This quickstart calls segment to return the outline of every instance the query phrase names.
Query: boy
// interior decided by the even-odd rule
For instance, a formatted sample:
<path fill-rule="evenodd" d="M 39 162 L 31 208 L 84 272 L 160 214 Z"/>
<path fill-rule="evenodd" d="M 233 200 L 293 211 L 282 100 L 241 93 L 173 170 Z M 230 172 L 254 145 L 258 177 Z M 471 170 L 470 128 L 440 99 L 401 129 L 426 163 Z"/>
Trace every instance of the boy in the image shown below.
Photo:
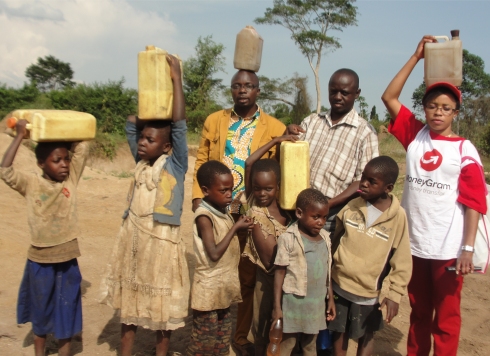
<path fill-rule="evenodd" d="M 296 216 L 299 220 L 287 228 L 286 232 L 280 235 L 277 244 L 277 253 L 275 261 L 273 326 L 279 319 L 283 318 L 283 336 L 280 346 L 281 356 L 290 355 L 298 339 L 305 356 L 316 355 L 316 339 L 320 330 L 326 329 L 326 320 L 333 320 L 335 316 L 335 308 L 330 280 L 330 273 L 331 259 L 329 234 L 323 228 L 329 212 L 328 200 L 319 190 L 309 188 L 304 190 L 298 195 L 296 205 Z M 328 295 L 328 309 L 325 308 L 325 299 Z"/>
<path fill-rule="evenodd" d="M 358 340 L 358 355 L 371 355 L 374 349 L 374 332 L 383 328 L 381 308 L 387 306 L 386 320 L 389 324 L 397 314 L 399 303 L 402 295 L 406 294 L 406 289 L 411 276 L 412 263 L 406 215 L 397 198 L 391 193 L 398 176 L 399 170 L 395 161 L 388 156 L 380 156 L 368 162 L 362 174 L 358 192 L 361 196 L 349 202 L 337 215 L 337 225 L 332 241 L 333 258 L 332 279 L 337 318 L 328 324 L 328 329 L 334 332 L 333 337 L 334 356 L 346 355 L 349 338 Z M 379 296 L 384 277 L 388 277 L 390 284 L 388 296 L 379 305 Z"/>
<path fill-rule="evenodd" d="M 17 307 L 17 324 L 32 322 L 34 341 L 35 355 L 44 355 L 46 335 L 51 332 L 59 341 L 59 355 L 70 355 L 71 338 L 82 331 L 81 291 L 80 287 L 81 276 L 77 261 L 79 256 L 76 202 L 77 198 L 76 189 L 84 168 L 88 152 L 88 142 L 73 143 L 71 147 L 75 154 L 70 158 L 68 142 L 57 142 L 39 143 L 35 150 L 38 165 L 44 174 L 29 174 L 16 170 L 12 164 L 26 131 L 26 120 L 19 120 L 16 125 L 17 135 L 5 153 L 1 165 L 0 172 L 1 178 L 11 187 L 27 198 L 28 221 L 31 237 L 31 245 L 28 250 L 27 261 L 19 292 Z"/>
<path fill-rule="evenodd" d="M 193 229 L 194 233 L 194 251 L 197 258 L 191 296 L 191 307 L 193 311 L 193 324 L 190 344 L 187 349 L 187 355 L 229 354 L 231 332 L 232 328 L 230 308 L 231 303 L 241 301 L 238 273 L 238 263 L 240 258 L 239 243 L 236 235 L 237 231 L 246 229 L 250 230 L 253 226 L 253 221 L 250 217 L 241 216 L 236 223 L 226 209 L 232 200 L 233 178 L 230 169 L 220 162 L 211 160 L 200 166 L 197 172 L 197 179 L 204 197 L 195 212 Z"/>

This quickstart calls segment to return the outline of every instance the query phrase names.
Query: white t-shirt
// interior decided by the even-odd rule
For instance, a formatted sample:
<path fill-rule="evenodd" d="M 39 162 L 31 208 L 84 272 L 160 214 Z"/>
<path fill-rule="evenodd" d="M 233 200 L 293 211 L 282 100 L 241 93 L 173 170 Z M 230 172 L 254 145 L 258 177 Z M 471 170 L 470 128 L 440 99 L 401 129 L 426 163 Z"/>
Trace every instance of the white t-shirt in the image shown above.
<path fill-rule="evenodd" d="M 470 160 L 461 161 L 462 156 L 471 156 L 481 164 L 477 150 L 472 143 L 462 138 L 446 138 L 439 136 L 433 140 L 429 127 L 420 125 L 420 129 L 411 142 L 404 141 L 398 137 L 403 135 L 404 127 L 397 120 L 404 120 L 407 130 L 412 130 L 414 125 L 410 126 L 410 120 L 415 120 L 413 116 L 404 106 L 394 124 L 398 126 L 393 134 L 404 144 L 408 144 L 403 198 L 401 204 L 407 213 L 412 255 L 423 258 L 446 260 L 459 257 L 463 239 L 464 215 L 463 205 L 458 201 L 459 193 L 458 185 L 462 168 L 470 164 L 475 164 Z M 462 150 L 460 154 L 460 145 Z"/>

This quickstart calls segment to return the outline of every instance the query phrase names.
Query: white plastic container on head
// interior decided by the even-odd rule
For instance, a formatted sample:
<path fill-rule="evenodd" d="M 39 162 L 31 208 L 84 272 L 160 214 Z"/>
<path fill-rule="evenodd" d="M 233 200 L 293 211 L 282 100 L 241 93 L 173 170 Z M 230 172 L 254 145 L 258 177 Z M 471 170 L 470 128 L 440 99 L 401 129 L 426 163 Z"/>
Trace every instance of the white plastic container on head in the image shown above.
<path fill-rule="evenodd" d="M 13 112 L 7 122 L 9 128 L 14 129 L 17 121 L 23 119 L 28 121 L 27 128 L 29 133 L 28 137 L 34 141 L 39 142 L 66 141 L 80 141 L 94 139 L 96 134 L 96 120 L 94 116 L 88 113 L 66 110 L 33 110 L 17 110 Z"/>
<path fill-rule="evenodd" d="M 138 53 L 138 117 L 143 120 L 168 119 L 172 119 L 173 97 L 173 84 L 170 75 L 170 67 L 166 59 L 168 52 L 152 45 L 148 45 L 146 50 Z"/>
<path fill-rule="evenodd" d="M 310 187 L 310 155 L 308 142 L 303 141 L 290 142 L 286 141 L 281 143 L 280 151 L 281 182 L 279 203 L 282 208 L 288 210 L 296 209 L 296 200 L 298 195 L 301 191 Z"/>
<path fill-rule="evenodd" d="M 263 39 L 252 26 L 247 26 L 237 34 L 234 57 L 234 67 L 237 69 L 250 70 L 248 71 L 258 72 L 260 68 L 261 62 L 263 43 Z"/>
<path fill-rule="evenodd" d="M 437 82 L 447 82 L 456 86 L 460 86 L 462 82 L 462 62 L 463 54 L 462 43 L 459 37 L 459 29 L 451 31 L 452 38 L 451 40 L 446 36 L 434 36 L 439 40 L 444 40 L 443 42 L 433 43 L 426 43 L 424 47 L 424 80 L 427 87 Z"/>

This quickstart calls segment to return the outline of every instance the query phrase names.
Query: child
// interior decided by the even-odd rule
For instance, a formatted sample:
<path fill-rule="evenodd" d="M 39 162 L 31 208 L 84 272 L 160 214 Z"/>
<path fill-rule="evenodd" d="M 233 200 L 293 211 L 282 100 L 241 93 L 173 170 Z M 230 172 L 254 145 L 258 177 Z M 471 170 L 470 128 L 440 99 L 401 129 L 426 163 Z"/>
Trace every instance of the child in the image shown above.
<path fill-rule="evenodd" d="M 197 259 L 192 290 L 191 308 L 193 309 L 193 324 L 190 344 L 187 349 L 187 355 L 210 355 L 214 354 L 229 355 L 231 328 L 230 304 L 241 301 L 240 286 L 238 275 L 238 265 L 240 257 L 239 244 L 236 234 L 238 230 L 251 229 L 253 222 L 249 217 L 241 216 L 236 223 L 226 209 L 232 200 L 233 178 L 230 169 L 220 162 L 212 160 L 200 166 L 196 176 L 204 197 L 195 213 L 193 228 L 194 234 L 194 251 Z"/>
<path fill-rule="evenodd" d="M 414 67 L 423 56 L 425 43 L 438 42 L 433 36 L 424 36 L 419 43 L 415 52 L 391 82 L 383 94 L 382 99 L 392 119 L 389 130 L 402 144 L 407 151 L 407 168 L 402 205 L 407 213 L 413 263 L 413 271 L 408 290 L 411 307 L 410 324 L 407 349 L 408 355 L 429 355 L 431 348 L 431 333 L 434 340 L 435 354 L 448 355 L 457 355 L 461 322 L 460 305 L 463 280 L 458 274 L 472 273 L 474 267 L 472 262 L 475 237 L 480 213 L 486 214 L 485 183 L 481 178 L 481 162 L 476 148 L 470 142 L 452 132 L 452 123 L 459 112 L 462 99 L 461 93 L 454 85 L 444 82 L 434 83 L 428 87 L 422 100 L 426 124 L 416 120 L 414 114 L 399 102 L 399 97 L 404 85 Z M 457 273 L 446 272 L 445 268 L 455 266 Z M 470 160 L 463 160 L 463 156 L 473 158 L 478 164 Z"/>
<path fill-rule="evenodd" d="M 2 179 L 12 188 L 27 198 L 28 221 L 31 237 L 31 245 L 28 250 L 27 261 L 19 292 L 17 308 L 17 324 L 31 322 L 34 335 L 35 356 L 45 355 L 46 334 L 51 333 L 59 340 L 59 355 L 69 355 L 71 338 L 82 331 L 81 291 L 80 284 L 82 280 L 77 260 L 80 254 L 77 238 L 79 232 L 77 228 L 76 189 L 84 168 L 88 152 L 88 142 L 73 143 L 71 147 L 74 154 L 70 160 L 67 142 L 39 143 L 35 150 L 37 163 L 43 172 L 42 176 L 35 174 L 27 174 L 12 167 L 12 163 L 26 133 L 26 120 L 19 120 L 16 125 L 17 135 L 5 153 L 1 164 L 0 173 Z"/>
<path fill-rule="evenodd" d="M 411 273 L 411 261 L 410 248 L 405 211 L 401 208 L 398 200 L 391 192 L 397 179 L 399 170 L 396 162 L 388 156 L 380 156 L 369 161 L 362 173 L 358 191 L 360 196 L 347 204 L 337 215 L 336 229 L 332 241 L 333 260 L 332 273 L 332 280 L 337 318 L 328 324 L 328 329 L 333 331 L 333 347 L 335 356 L 346 355 L 349 339 L 358 339 L 358 348 L 357 355 L 372 355 L 374 350 L 374 332 L 383 328 L 381 308 L 387 306 L 386 320 L 389 324 L 393 317 L 397 315 L 401 296 L 405 294 Z M 383 280 L 387 276 L 390 282 L 390 290 L 387 297 L 379 305 L 379 296 Z"/>
<path fill-rule="evenodd" d="M 254 291 L 253 316 L 251 331 L 254 342 L 256 355 L 265 355 L 268 342 L 271 323 L 270 313 L 273 308 L 274 272 L 274 260 L 276 255 L 277 239 L 287 228 L 293 219 L 288 212 L 281 209 L 277 201 L 280 182 L 280 166 L 276 159 L 259 159 L 275 145 L 287 140 L 294 142 L 297 138 L 293 135 L 277 137 L 261 147 L 246 159 L 245 166 L 245 190 L 250 208 L 246 214 L 253 219 L 254 225 L 252 232 L 248 237 L 246 246 L 242 255 L 247 257 L 258 266 L 256 270 L 256 282 Z"/>
<path fill-rule="evenodd" d="M 336 317 L 330 280 L 330 270 L 331 262 L 329 233 L 323 229 L 329 210 L 327 198 L 319 191 L 314 189 L 305 189 L 298 195 L 296 203 L 296 216 L 299 220 L 287 228 L 286 232 L 280 235 L 277 244 L 277 253 L 275 261 L 273 326 L 279 318 L 283 318 L 283 337 L 280 346 L 281 356 L 290 355 L 295 346 L 297 337 L 302 347 L 304 355 L 316 355 L 316 339 L 319 331 L 326 329 L 325 319 L 332 320 Z M 325 303 L 325 297 L 328 297 L 328 305 L 326 310 Z M 327 309 L 327 317 L 324 316 Z"/>
<path fill-rule="evenodd" d="M 147 121 L 132 152 L 135 158 L 141 158 L 135 169 L 135 177 L 128 196 L 128 208 L 123 217 L 123 223 L 114 247 L 108 268 L 108 274 L 102 284 L 102 302 L 107 303 L 120 312 L 122 326 L 121 331 L 121 352 L 122 356 L 131 355 L 137 325 L 156 331 L 156 356 L 165 356 L 168 350 L 171 331 L 184 326 L 184 319 L 187 315 L 190 283 L 185 253 L 185 245 L 179 234 L 184 194 L 184 180 L 188 162 L 186 135 L 185 104 L 183 94 L 179 61 L 174 56 L 167 56 L 174 88 L 172 121 Z M 136 125 L 130 119 L 127 126 L 128 141 L 134 141 L 137 137 Z"/>

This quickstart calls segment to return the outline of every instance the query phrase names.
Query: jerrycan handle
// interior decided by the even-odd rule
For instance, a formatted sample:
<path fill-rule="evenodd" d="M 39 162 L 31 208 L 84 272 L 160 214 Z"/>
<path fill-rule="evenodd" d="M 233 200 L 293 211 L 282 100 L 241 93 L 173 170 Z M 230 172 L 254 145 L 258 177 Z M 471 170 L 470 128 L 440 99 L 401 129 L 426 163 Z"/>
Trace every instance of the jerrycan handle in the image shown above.
<path fill-rule="evenodd" d="M 446 36 L 433 36 L 438 40 L 442 40 L 449 41 L 449 38 Z"/>
<path fill-rule="evenodd" d="M 11 129 L 15 129 L 16 124 L 18 120 L 18 118 L 14 117 L 9 117 L 6 122 L 6 126 Z M 26 125 L 26 129 L 29 130 L 33 129 L 32 128 L 32 124 L 28 123 Z"/>

